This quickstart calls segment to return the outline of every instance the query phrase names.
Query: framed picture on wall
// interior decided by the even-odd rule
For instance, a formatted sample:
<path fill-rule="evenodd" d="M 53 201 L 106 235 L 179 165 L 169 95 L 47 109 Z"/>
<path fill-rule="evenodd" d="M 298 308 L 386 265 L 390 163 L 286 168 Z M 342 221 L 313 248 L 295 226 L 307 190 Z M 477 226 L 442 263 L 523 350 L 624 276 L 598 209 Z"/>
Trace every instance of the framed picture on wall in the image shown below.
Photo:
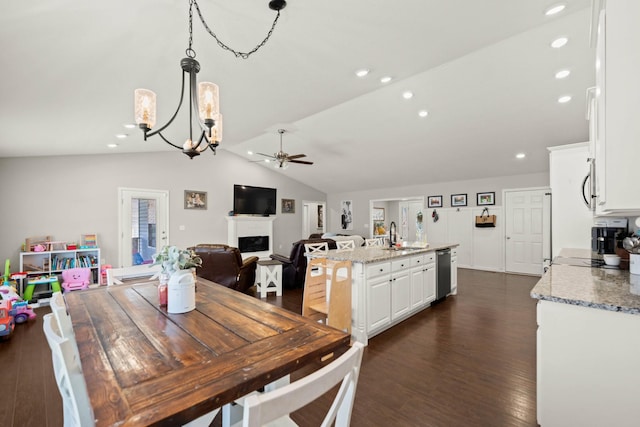
<path fill-rule="evenodd" d="M 477 193 L 477 206 L 495 205 L 495 192 L 485 192 L 483 193 Z"/>
<path fill-rule="evenodd" d="M 295 213 L 295 200 L 293 199 L 282 199 L 282 203 L 281 207 L 282 213 Z"/>
<path fill-rule="evenodd" d="M 451 197 L 451 206 L 454 207 L 460 207 L 467 206 L 467 194 L 465 193 L 463 194 L 452 194 Z"/>
<path fill-rule="evenodd" d="M 352 200 L 342 200 L 341 203 L 341 230 L 353 230 L 353 223 Z"/>
<path fill-rule="evenodd" d="M 374 207 L 373 209 L 372 218 L 375 221 L 384 221 L 385 217 L 385 209 L 383 208 Z"/>
<path fill-rule="evenodd" d="M 437 196 L 429 196 L 428 199 L 428 206 L 429 208 L 433 208 L 442 207 L 443 205 L 443 198 L 442 194 Z"/>
<path fill-rule="evenodd" d="M 207 192 L 190 190 L 184 190 L 184 209 L 192 209 L 207 210 Z"/>
<path fill-rule="evenodd" d="M 324 206 L 322 205 L 318 205 L 317 208 L 317 227 L 318 229 L 322 229 L 324 226 Z"/>

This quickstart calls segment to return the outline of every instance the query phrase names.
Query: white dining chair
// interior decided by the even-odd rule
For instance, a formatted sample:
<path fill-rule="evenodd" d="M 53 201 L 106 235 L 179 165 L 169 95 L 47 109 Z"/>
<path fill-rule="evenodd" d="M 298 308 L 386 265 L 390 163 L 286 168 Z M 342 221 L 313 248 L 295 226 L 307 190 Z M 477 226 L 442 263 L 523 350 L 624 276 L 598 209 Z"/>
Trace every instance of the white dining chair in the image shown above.
<path fill-rule="evenodd" d="M 319 243 L 308 243 L 304 244 L 305 250 L 305 254 L 316 253 L 316 254 L 320 254 L 327 253 L 329 249 L 328 248 L 328 243 L 326 242 L 321 242 Z"/>
<path fill-rule="evenodd" d="M 68 339 L 71 343 L 70 345 L 73 347 L 76 358 L 80 363 L 80 357 L 73 329 L 72 322 L 67 310 L 67 309 L 62 292 L 54 292 L 50 300 L 50 307 L 58 325 L 59 331 L 62 338 Z"/>
<path fill-rule="evenodd" d="M 338 241 L 336 242 L 337 246 L 337 251 L 353 251 L 355 248 L 355 244 L 354 240 L 344 240 L 342 241 Z"/>
<path fill-rule="evenodd" d="M 157 278 L 161 271 L 161 265 L 155 265 L 143 264 L 139 265 L 117 268 L 110 268 L 106 269 L 107 283 L 108 286 L 122 284 L 124 279 L 148 278 L 149 280 L 153 280 Z"/>
<path fill-rule="evenodd" d="M 64 427 L 77 427 L 94 426 L 95 422 L 79 360 L 76 355 L 70 339 L 61 337 L 60 328 L 53 313 L 48 313 L 43 318 L 43 329 L 52 354 L 52 359 L 57 386 L 62 398 Z"/>
<path fill-rule="evenodd" d="M 243 419 L 233 427 L 260 427 L 266 425 L 271 427 L 290 426 L 298 426 L 290 417 L 289 414 L 305 406 L 320 397 L 340 383 L 340 387 L 321 425 L 323 427 L 333 425 L 335 420 L 335 427 L 349 427 L 360 369 L 364 346 L 356 341 L 350 349 L 338 358 L 315 372 L 292 383 L 268 392 L 251 394 L 243 402 Z"/>
<path fill-rule="evenodd" d="M 373 238 L 369 239 L 366 239 L 365 242 L 365 247 L 377 247 L 382 246 L 382 239 L 378 238 Z"/>

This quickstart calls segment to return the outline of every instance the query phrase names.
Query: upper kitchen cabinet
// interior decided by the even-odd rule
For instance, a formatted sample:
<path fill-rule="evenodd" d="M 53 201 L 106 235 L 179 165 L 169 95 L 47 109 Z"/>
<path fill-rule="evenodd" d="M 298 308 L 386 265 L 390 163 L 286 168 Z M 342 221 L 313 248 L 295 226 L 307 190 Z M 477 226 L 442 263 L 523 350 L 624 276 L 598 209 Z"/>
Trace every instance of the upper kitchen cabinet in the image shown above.
<path fill-rule="evenodd" d="M 637 45 L 640 41 L 640 0 L 601 0 L 594 2 L 594 21 L 592 26 L 596 31 L 596 74 L 595 105 L 591 114 L 592 154 L 595 158 L 595 205 L 596 215 L 635 215 L 640 213 L 640 195 L 634 183 L 638 182 L 635 172 L 640 158 L 640 49 Z"/>

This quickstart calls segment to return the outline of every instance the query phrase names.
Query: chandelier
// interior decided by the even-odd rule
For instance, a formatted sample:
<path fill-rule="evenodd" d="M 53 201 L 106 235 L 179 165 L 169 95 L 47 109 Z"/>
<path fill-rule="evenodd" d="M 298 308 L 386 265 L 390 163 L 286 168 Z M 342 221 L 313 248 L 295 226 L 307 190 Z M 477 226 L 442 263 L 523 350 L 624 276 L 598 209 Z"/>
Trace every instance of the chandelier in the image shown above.
<path fill-rule="evenodd" d="M 196 74 L 200 71 L 200 63 L 195 59 L 196 54 L 192 47 L 193 42 L 192 27 L 194 6 L 206 30 L 217 42 L 219 46 L 240 58 L 246 59 L 266 43 L 270 37 L 280 16 L 280 11 L 287 5 L 285 0 L 272 0 L 268 3 L 270 9 L 278 12 L 266 37 L 252 50 L 248 52 L 238 52 L 223 43 L 209 27 L 205 21 L 196 0 L 189 0 L 189 32 L 188 47 L 185 52 L 187 57 L 181 60 L 180 64 L 183 71 L 180 98 L 177 109 L 166 124 L 152 131 L 156 123 L 156 95 L 153 91 L 146 89 L 135 89 L 134 94 L 134 106 L 135 122 L 143 132 L 145 141 L 150 137 L 157 135 L 168 144 L 180 150 L 192 159 L 207 149 L 211 150 L 214 155 L 222 140 L 222 115 L 219 108 L 219 90 L 216 84 L 209 82 L 197 82 Z M 189 84 L 189 135 L 185 142 L 181 145 L 174 144 L 161 133 L 173 122 L 181 108 L 184 98 L 185 80 L 188 76 Z M 194 140 L 193 126 L 194 114 L 197 114 L 197 120 L 199 127 L 198 134 Z"/>

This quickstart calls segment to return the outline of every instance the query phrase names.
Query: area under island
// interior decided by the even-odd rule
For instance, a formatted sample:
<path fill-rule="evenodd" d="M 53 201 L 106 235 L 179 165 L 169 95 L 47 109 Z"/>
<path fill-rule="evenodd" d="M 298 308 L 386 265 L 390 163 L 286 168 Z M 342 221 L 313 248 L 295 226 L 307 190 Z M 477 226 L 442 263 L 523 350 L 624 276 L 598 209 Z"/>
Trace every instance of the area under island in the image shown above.
<path fill-rule="evenodd" d="M 446 258 L 450 264 L 450 294 L 457 294 L 457 244 L 441 243 L 431 243 L 425 248 L 401 248 L 392 250 L 382 247 L 361 247 L 350 250 L 331 250 L 318 256 L 337 261 L 350 261 L 352 265 L 352 338 L 367 345 L 368 339 L 428 307 L 436 300 L 437 278 L 437 251 L 451 249 L 450 258 Z"/>

